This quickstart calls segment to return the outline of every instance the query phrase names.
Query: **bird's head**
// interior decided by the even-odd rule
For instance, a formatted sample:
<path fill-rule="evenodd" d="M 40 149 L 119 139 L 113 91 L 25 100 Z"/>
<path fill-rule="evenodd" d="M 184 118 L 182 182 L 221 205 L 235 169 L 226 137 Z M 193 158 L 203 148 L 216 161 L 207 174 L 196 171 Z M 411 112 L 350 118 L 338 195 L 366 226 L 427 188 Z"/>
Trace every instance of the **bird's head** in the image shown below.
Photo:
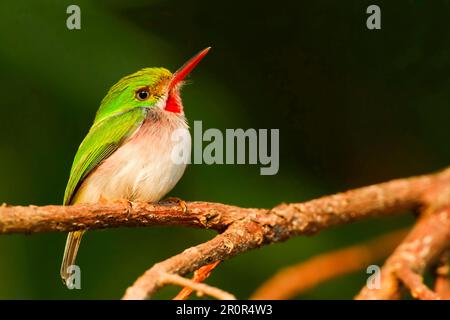
<path fill-rule="evenodd" d="M 180 96 L 180 90 L 183 84 L 183 81 L 207 53 L 210 48 L 206 48 L 194 56 L 173 74 L 168 70 L 164 68 L 145 68 L 123 78 L 118 81 L 109 91 L 103 100 L 95 118 L 96 122 L 113 115 L 137 107 L 159 108 L 168 112 L 184 115 L 182 102 Z"/>

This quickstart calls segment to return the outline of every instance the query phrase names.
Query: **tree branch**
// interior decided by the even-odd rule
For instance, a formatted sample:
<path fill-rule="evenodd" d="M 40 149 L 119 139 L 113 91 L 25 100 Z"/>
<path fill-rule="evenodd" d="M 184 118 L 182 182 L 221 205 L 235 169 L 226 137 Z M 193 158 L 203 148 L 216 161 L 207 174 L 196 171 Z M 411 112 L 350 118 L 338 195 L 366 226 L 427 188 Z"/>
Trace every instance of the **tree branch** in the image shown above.
<path fill-rule="evenodd" d="M 184 275 L 194 271 L 204 265 L 215 261 L 228 259 L 238 254 L 258 247 L 264 244 L 282 241 L 294 235 L 314 233 L 327 227 L 375 215 L 383 216 L 408 209 L 417 209 L 423 204 L 422 199 L 427 192 L 438 187 L 446 186 L 450 188 L 449 169 L 437 175 L 399 180 L 354 190 L 332 196 L 326 197 L 300 204 L 281 205 L 267 212 L 249 212 L 245 217 L 233 223 L 221 234 L 209 241 L 187 250 L 175 256 L 155 265 L 143 275 L 126 291 L 124 299 L 140 299 L 149 298 L 162 286 L 158 279 L 158 274 L 163 272 Z"/>
<path fill-rule="evenodd" d="M 144 227 L 156 225 L 181 225 L 202 228 L 210 228 L 222 233 L 209 241 L 188 249 L 177 255 L 155 265 L 140 277 L 126 292 L 124 299 L 138 299 L 149 298 L 160 288 L 166 284 L 160 277 L 165 274 L 185 275 L 196 270 L 202 266 L 220 260 L 224 260 L 239 254 L 266 244 L 284 241 L 294 236 L 314 234 L 326 228 L 370 217 L 382 217 L 418 209 L 436 199 L 430 195 L 432 190 L 438 195 L 443 187 L 450 189 L 450 168 L 438 173 L 410 178 L 400 179 L 357 189 L 301 203 L 281 204 L 270 210 L 266 209 L 243 208 L 216 203 L 198 202 L 187 203 L 188 212 L 184 213 L 178 205 L 118 202 L 102 204 L 63 206 L 11 206 L 3 205 L 0 209 L 0 233 L 66 232 L 83 229 L 96 229 L 120 227 Z"/>
<path fill-rule="evenodd" d="M 98 204 L 63 206 L 11 206 L 4 204 L 0 207 L 0 234 L 50 232 L 66 232 L 84 229 L 98 229 L 124 227 L 146 227 L 158 225 L 179 225 L 202 228 L 210 228 L 221 232 L 234 222 L 244 219 L 258 221 L 261 225 L 278 226 L 274 240 L 281 241 L 295 235 L 315 233 L 325 228 L 373 216 L 386 216 L 416 209 L 424 202 L 422 198 L 431 188 L 444 184 L 450 184 L 450 168 L 435 174 L 395 180 L 328 196 L 301 203 L 282 204 L 270 210 L 262 209 L 243 208 L 216 203 L 200 202 L 187 202 L 189 213 L 185 214 L 177 204 L 155 204 L 140 202 L 126 203 L 122 201 L 105 204 Z"/>
<path fill-rule="evenodd" d="M 413 297 L 424 299 L 441 299 L 442 297 L 425 286 L 422 276 L 426 269 L 436 263 L 439 259 L 450 247 L 450 204 L 438 209 L 431 208 L 425 211 L 422 216 L 406 238 L 385 263 L 381 272 L 381 285 L 379 289 L 369 289 L 366 285 L 356 298 L 365 300 L 370 299 L 395 299 L 399 298 L 400 281 L 409 289 Z M 450 194 L 447 189 L 447 201 L 450 201 Z"/>

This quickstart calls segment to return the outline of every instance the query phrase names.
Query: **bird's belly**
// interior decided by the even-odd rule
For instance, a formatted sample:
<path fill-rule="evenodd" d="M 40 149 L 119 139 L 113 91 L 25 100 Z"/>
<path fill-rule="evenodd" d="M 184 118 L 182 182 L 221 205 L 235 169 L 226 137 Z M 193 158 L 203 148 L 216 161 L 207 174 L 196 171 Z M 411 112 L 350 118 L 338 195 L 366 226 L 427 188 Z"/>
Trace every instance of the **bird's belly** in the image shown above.
<path fill-rule="evenodd" d="M 109 201 L 122 199 L 146 201 L 158 201 L 172 189 L 183 175 L 186 164 L 178 164 L 172 160 L 171 154 L 174 146 L 169 133 L 160 132 L 156 136 L 151 132 L 143 133 L 119 148 L 96 169 L 88 177 L 81 186 L 75 197 L 75 203 L 94 203 L 104 199 Z M 188 145 L 186 150 L 190 150 L 190 139 Z"/>

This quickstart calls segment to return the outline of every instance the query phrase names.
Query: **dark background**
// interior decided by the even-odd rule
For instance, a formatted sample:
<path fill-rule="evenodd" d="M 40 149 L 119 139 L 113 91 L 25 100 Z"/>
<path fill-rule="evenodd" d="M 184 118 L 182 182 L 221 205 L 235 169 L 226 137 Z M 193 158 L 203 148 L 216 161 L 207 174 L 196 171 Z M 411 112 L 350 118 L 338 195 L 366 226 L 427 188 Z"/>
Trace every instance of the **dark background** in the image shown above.
<path fill-rule="evenodd" d="M 259 176 L 259 166 L 217 165 L 191 165 L 171 195 L 185 199 L 223 202 L 242 206 L 271 207 L 283 201 L 298 201 L 394 178 L 435 171 L 450 164 L 449 138 L 450 98 L 450 1 L 400 1 L 212 1 L 21 1 L 3 0 L 0 7 L 0 203 L 41 205 L 61 203 L 74 153 L 90 126 L 101 99 L 118 78 L 144 67 L 163 66 L 173 71 L 201 48 L 212 46 L 210 53 L 191 75 L 191 84 L 182 91 L 188 120 L 203 120 L 203 128 L 280 128 L 280 170 L 276 176 Z M 126 287 L 153 264 L 212 237 L 212 231 L 166 228 L 120 229 L 88 232 L 82 244 L 78 261 L 82 269 L 82 290 L 68 291 L 60 283 L 59 270 L 66 234 L 9 235 L 0 237 L 0 298 L 62 298 L 113 299 L 121 297 Z M 323 252 L 353 244 L 411 223 L 412 215 L 371 220 L 329 230 L 311 238 L 301 237 L 244 254 L 222 264 L 207 282 L 247 298 L 257 286 L 281 267 L 307 259 Z M 351 298 L 367 280 L 365 269 L 329 282 L 297 298 Z M 374 3 L 381 7 L 382 30 L 369 31 L 366 27 L 366 7 Z M 66 7 L 74 3 L 81 7 L 81 30 L 71 31 L 66 28 Z M 169 298 L 176 292 L 175 288 L 166 288 L 157 297 Z"/>

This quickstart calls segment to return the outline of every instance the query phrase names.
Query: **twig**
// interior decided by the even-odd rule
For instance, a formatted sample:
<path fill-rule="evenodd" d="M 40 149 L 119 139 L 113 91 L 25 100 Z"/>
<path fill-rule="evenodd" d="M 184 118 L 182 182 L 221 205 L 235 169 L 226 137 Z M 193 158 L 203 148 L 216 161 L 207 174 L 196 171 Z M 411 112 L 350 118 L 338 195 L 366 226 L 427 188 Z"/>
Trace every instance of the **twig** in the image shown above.
<path fill-rule="evenodd" d="M 440 296 L 434 292 L 425 285 L 423 281 L 423 277 L 406 266 L 404 266 L 397 270 L 396 274 L 399 279 L 408 287 L 413 297 L 423 300 L 441 300 Z"/>
<path fill-rule="evenodd" d="M 193 276 L 192 281 L 199 283 L 202 282 L 208 278 L 212 272 L 220 262 L 220 260 L 218 260 L 211 264 L 200 267 L 199 269 L 195 271 Z M 174 300 L 187 300 L 191 294 L 192 293 L 192 289 L 188 287 L 184 287 L 173 299 Z"/>
<path fill-rule="evenodd" d="M 127 289 L 123 299 L 128 299 L 137 300 L 149 298 L 164 285 L 159 281 L 159 275 L 164 273 L 184 275 L 194 271 L 204 265 L 220 260 L 224 260 L 240 253 L 257 247 L 261 245 L 263 240 L 263 230 L 255 223 L 244 221 L 237 221 L 230 226 L 226 231 L 210 240 L 197 246 L 190 248 L 177 255 L 156 264 L 135 281 L 133 285 Z"/>
<path fill-rule="evenodd" d="M 364 287 L 356 299 L 394 299 L 398 298 L 399 286 L 399 280 L 410 289 L 413 296 L 422 299 L 439 299 L 440 296 L 425 286 L 423 282 L 422 275 L 428 267 L 432 266 L 439 258 L 450 246 L 450 206 L 448 205 L 439 209 L 428 210 L 420 219 L 407 237 L 386 262 L 381 271 L 381 287 L 378 289 L 371 289 Z"/>
<path fill-rule="evenodd" d="M 281 269 L 271 278 L 262 284 L 252 295 L 251 299 L 288 299 L 312 288 L 319 284 L 336 277 L 363 269 L 370 264 L 386 257 L 393 251 L 398 244 L 407 234 L 407 230 L 399 230 L 388 234 L 380 236 L 368 242 L 331 252 L 325 253 L 295 265 Z"/>
<path fill-rule="evenodd" d="M 231 294 L 220 289 L 207 285 L 203 283 L 195 282 L 189 279 L 184 278 L 178 275 L 165 273 L 160 275 L 160 280 L 163 285 L 170 285 L 168 284 L 178 285 L 183 287 L 187 287 L 196 292 L 200 295 L 205 295 L 205 294 L 220 300 L 235 300 L 236 298 Z"/>

